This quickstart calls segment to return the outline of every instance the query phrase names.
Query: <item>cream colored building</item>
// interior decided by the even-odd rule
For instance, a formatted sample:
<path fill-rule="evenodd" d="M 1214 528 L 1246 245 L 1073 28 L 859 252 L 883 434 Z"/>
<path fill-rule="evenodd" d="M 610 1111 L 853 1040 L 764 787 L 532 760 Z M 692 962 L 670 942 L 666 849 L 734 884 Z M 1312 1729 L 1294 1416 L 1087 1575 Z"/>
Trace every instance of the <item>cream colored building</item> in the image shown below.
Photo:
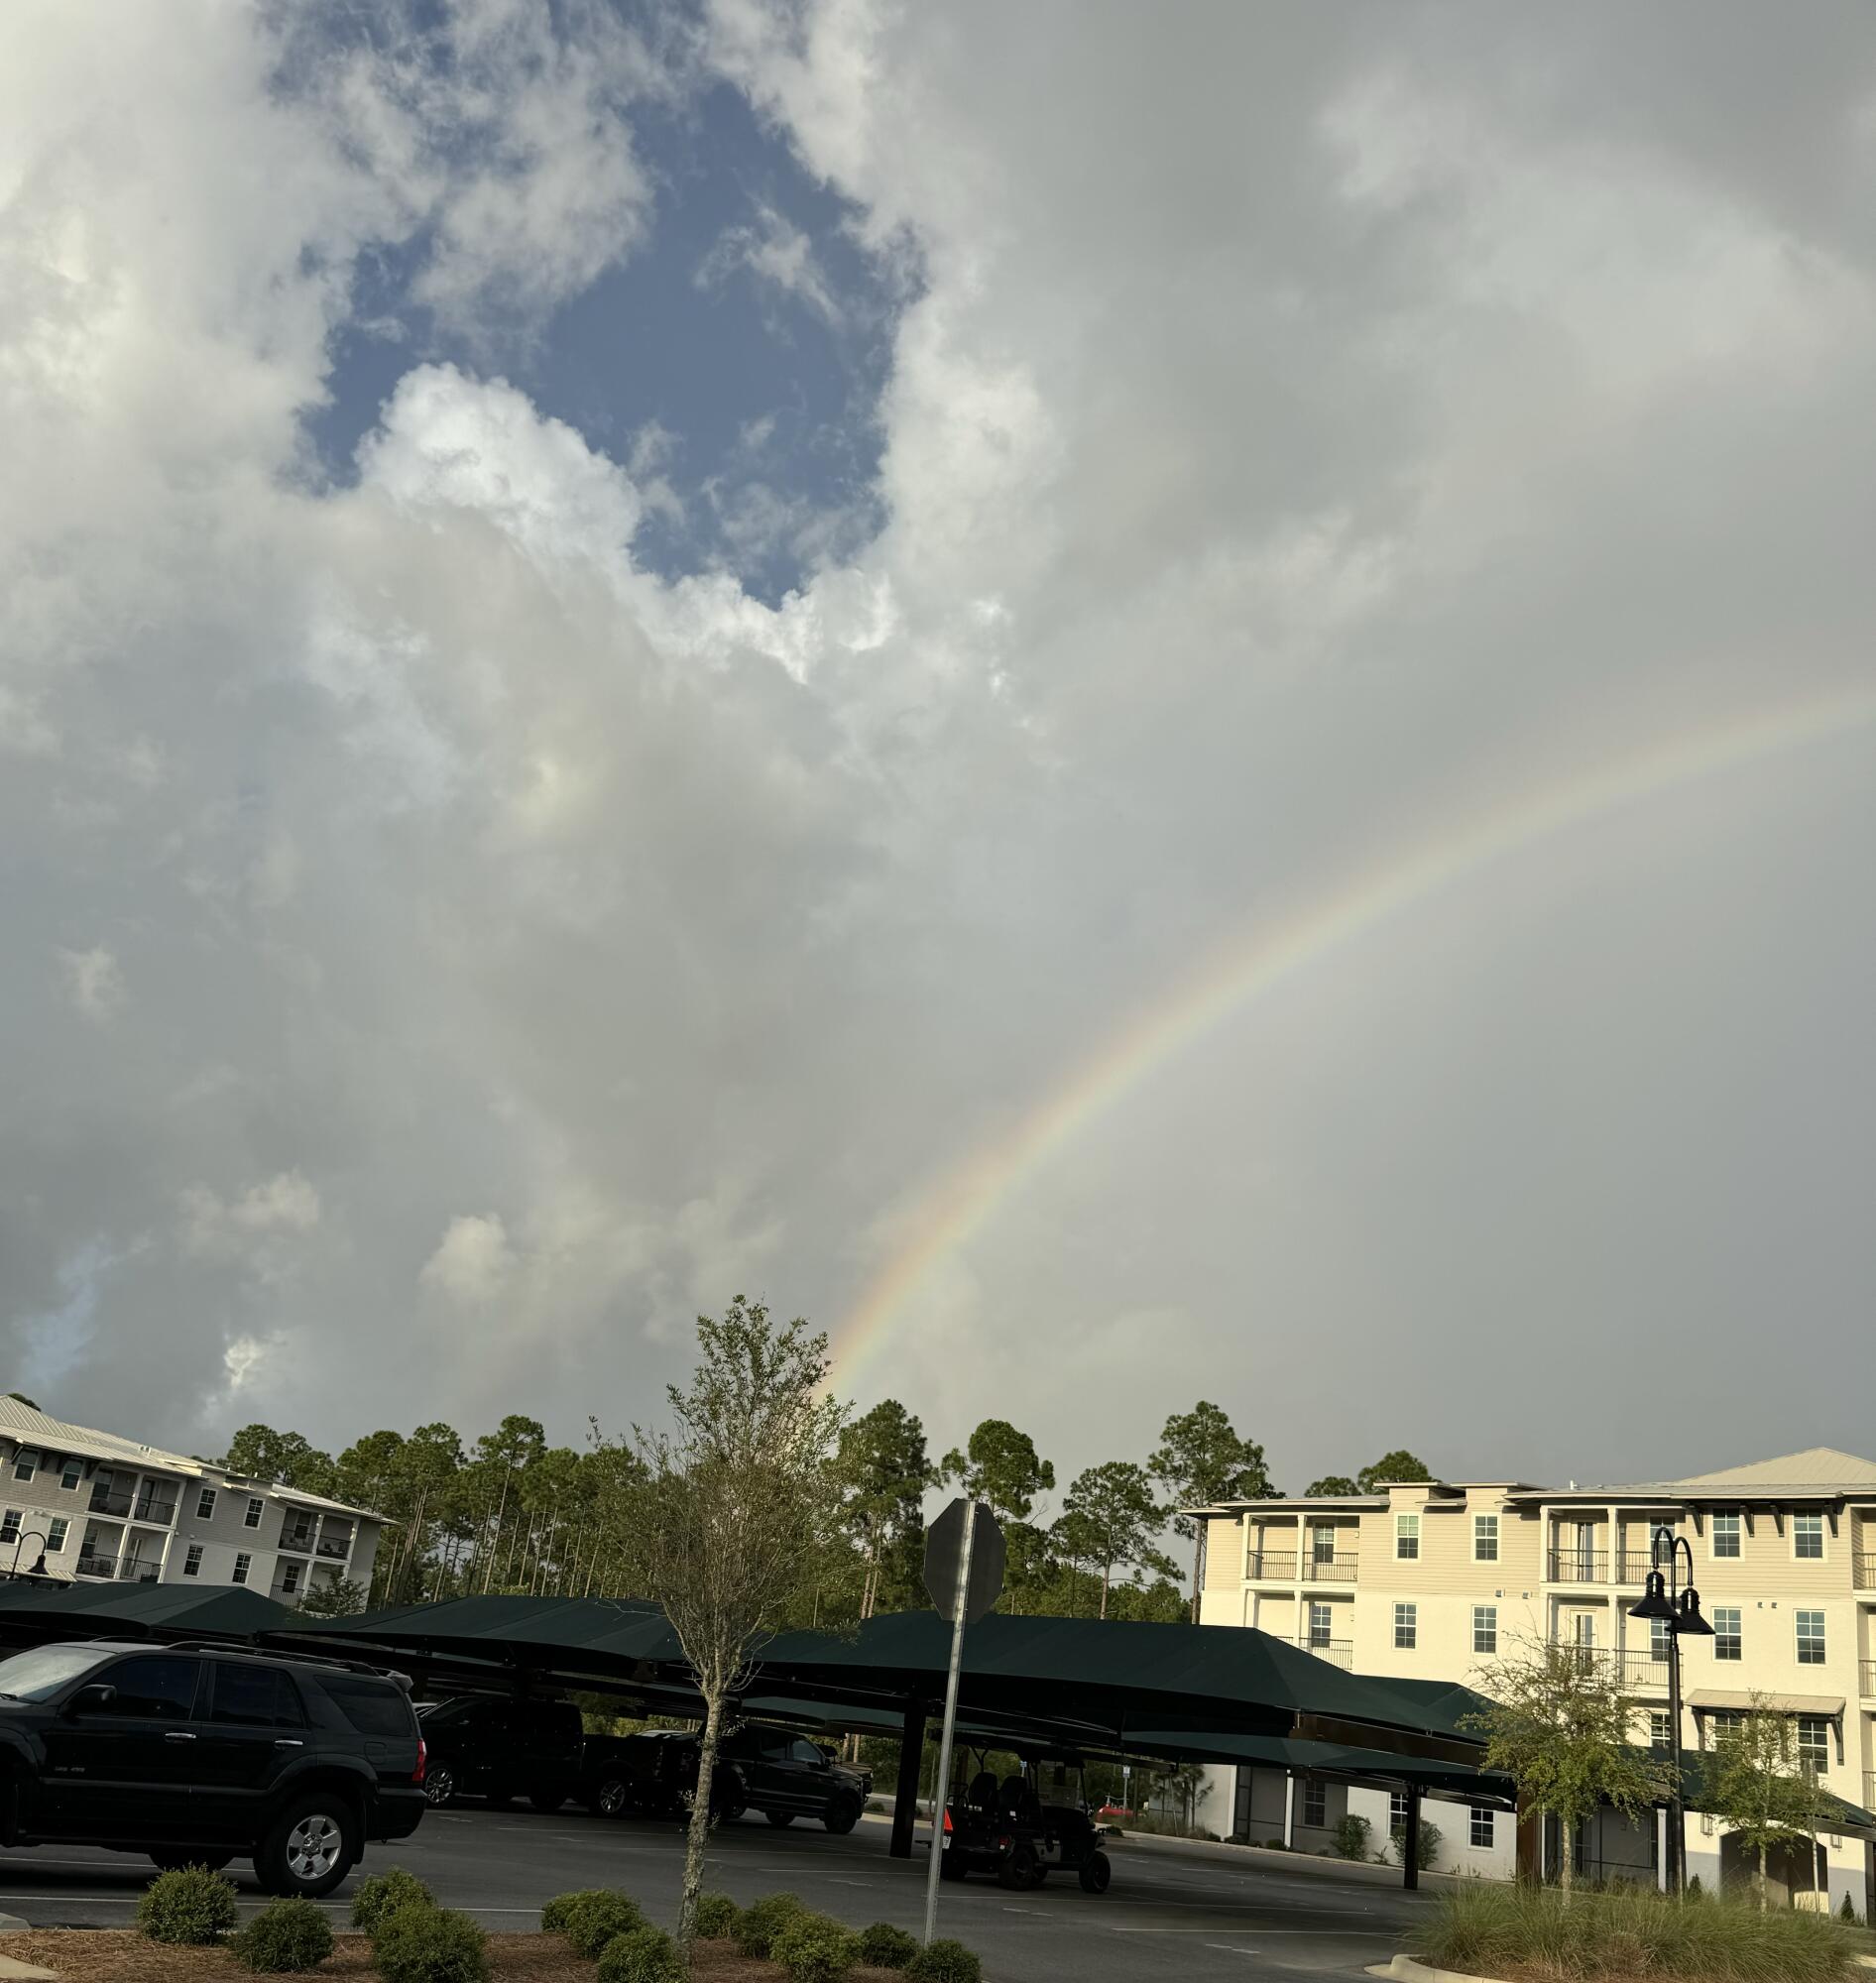
<path fill-rule="evenodd" d="M 1683 1748 L 1712 1747 L 1719 1728 L 1761 1694 L 1793 1717 L 1798 1742 L 1827 1788 L 1849 1803 L 1876 1809 L 1876 1463 L 1825 1448 L 1678 1481 L 1614 1487 L 1544 1487 L 1516 1481 L 1462 1481 L 1383 1486 L 1366 1495 L 1222 1504 L 1209 1509 L 1201 1622 L 1258 1627 L 1363 1675 L 1466 1682 L 1489 1692 L 1492 1662 L 1519 1641 L 1550 1640 L 1587 1647 L 1618 1670 L 1634 1698 L 1637 1740 L 1669 1748 L 1667 1642 L 1627 1611 L 1640 1596 L 1657 1528 L 1688 1540 L 1702 1609 L 1716 1636 L 1683 1638 Z M 1220 1771 L 1207 1807 L 1213 1827 L 1259 1843 L 1281 1835 L 1300 1850 L 1324 1850 L 1345 1811 L 1366 1816 L 1377 1844 L 1391 1831 L 1386 1791 L 1288 1781 L 1280 1770 Z M 1429 1798 L 1424 1812 L 1441 1830 L 1437 1867 L 1510 1877 L 1518 1852 L 1513 1817 Z M 1607 1816 L 1577 1844 L 1584 1871 L 1640 1876 L 1659 1864 L 1661 1840 Z M 1876 1905 L 1876 1847 L 1850 1836 L 1821 1839 L 1832 1907 L 1847 1893 L 1860 1914 Z M 1734 1859 L 1711 1819 L 1687 1818 L 1688 1871 L 1712 1887 Z"/>

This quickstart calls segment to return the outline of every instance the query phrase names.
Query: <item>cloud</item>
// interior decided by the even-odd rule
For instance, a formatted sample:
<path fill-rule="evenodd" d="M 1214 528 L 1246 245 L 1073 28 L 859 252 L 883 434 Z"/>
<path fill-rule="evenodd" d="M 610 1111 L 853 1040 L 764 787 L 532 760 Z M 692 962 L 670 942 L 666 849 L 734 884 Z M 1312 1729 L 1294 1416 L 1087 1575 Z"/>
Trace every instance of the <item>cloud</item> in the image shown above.
<path fill-rule="evenodd" d="M 57 954 L 67 994 L 78 1011 L 95 1025 L 109 1024 L 124 1008 L 128 995 L 121 967 L 114 953 L 106 946 L 95 946 L 82 951 L 59 949 Z"/>
<path fill-rule="evenodd" d="M 803 301 L 829 321 L 837 321 L 843 313 L 826 280 L 808 234 L 770 204 L 759 203 L 754 221 L 726 228 L 699 265 L 695 279 L 700 288 L 720 287 L 735 271 L 747 271 L 757 282 Z"/>
<path fill-rule="evenodd" d="M 206 1258 L 239 1258 L 258 1261 L 271 1255 L 276 1241 L 312 1233 L 322 1223 L 322 1207 L 317 1190 L 298 1170 L 292 1170 L 253 1185 L 233 1200 L 224 1200 L 204 1184 L 190 1185 L 180 1195 L 180 1244 L 185 1254 Z"/>
<path fill-rule="evenodd" d="M 497 1298 L 516 1270 L 517 1258 L 500 1216 L 465 1215 L 454 1218 L 418 1276 L 423 1286 L 439 1291 L 457 1303 L 481 1306 Z"/>

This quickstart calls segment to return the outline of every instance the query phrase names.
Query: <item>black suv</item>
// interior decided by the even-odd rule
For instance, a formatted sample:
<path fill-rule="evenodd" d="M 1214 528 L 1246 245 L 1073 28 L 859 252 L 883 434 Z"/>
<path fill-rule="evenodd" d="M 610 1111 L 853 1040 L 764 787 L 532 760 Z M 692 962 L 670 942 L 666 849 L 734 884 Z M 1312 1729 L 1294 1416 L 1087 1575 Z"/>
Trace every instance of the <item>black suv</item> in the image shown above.
<path fill-rule="evenodd" d="M 427 1790 L 430 1803 L 441 1806 L 466 1793 L 500 1803 L 525 1795 L 537 1810 L 554 1811 L 584 1787 L 584 1738 L 581 1711 L 570 1701 L 530 1698 L 468 1696 L 421 1704 L 417 1711 L 428 1753 Z"/>
<path fill-rule="evenodd" d="M 829 1831 L 845 1834 L 855 1827 L 872 1790 L 871 1773 L 837 1763 L 830 1752 L 805 1739 L 771 1727 L 746 1726 L 727 1733 L 721 1740 L 712 1788 L 712 1805 L 720 1819 L 731 1820 L 750 1810 L 761 1811 L 772 1825 L 785 1826 L 799 1814 L 820 1819 Z M 606 1815 L 636 1812 L 675 1815 L 687 1808 L 696 1784 L 699 1743 L 694 1733 L 652 1731 L 606 1744 L 599 1762 L 588 1767 L 589 1802 Z"/>
<path fill-rule="evenodd" d="M 360 1859 L 366 1839 L 402 1839 L 416 1828 L 424 1808 L 424 1747 L 406 1688 L 398 1678 L 366 1668 L 213 1647 L 93 1642 L 44 1645 L 0 1661 L 0 1842 L 10 1846 L 81 1842 L 148 1854 L 160 1867 L 202 1863 L 217 1868 L 250 1853 L 261 1885 L 268 1893 L 317 1898 L 333 1890 Z"/>

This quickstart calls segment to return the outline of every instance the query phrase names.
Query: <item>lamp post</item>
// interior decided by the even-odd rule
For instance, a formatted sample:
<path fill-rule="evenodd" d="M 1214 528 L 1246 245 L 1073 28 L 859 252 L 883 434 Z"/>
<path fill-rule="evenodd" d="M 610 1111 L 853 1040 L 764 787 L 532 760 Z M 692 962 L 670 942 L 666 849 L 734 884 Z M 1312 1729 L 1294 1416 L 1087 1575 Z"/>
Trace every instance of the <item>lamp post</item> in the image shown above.
<path fill-rule="evenodd" d="M 19 1560 L 25 1541 L 30 1537 L 38 1541 L 41 1547 L 36 1563 L 26 1575 L 49 1575 L 45 1548 L 48 1538 L 44 1532 L 24 1531 L 16 1539 L 15 1553 L 10 1573 L 15 1578 L 20 1575 Z"/>
<path fill-rule="evenodd" d="M 1669 1643 L 1669 1680 L 1671 1742 L 1667 1868 L 1669 1892 L 1679 1898 L 1685 1889 L 1684 1806 L 1680 1770 L 1682 1710 L 1680 1637 L 1685 1636 L 1712 1636 L 1712 1626 L 1702 1617 L 1693 1579 L 1693 1554 L 1686 1538 L 1675 1535 L 1666 1525 L 1656 1525 L 1651 1538 L 1651 1566 L 1642 1599 L 1630 1608 L 1628 1616 L 1665 1624 Z M 1677 1581 L 1682 1552 L 1686 1556 L 1687 1580 L 1684 1588 Z"/>

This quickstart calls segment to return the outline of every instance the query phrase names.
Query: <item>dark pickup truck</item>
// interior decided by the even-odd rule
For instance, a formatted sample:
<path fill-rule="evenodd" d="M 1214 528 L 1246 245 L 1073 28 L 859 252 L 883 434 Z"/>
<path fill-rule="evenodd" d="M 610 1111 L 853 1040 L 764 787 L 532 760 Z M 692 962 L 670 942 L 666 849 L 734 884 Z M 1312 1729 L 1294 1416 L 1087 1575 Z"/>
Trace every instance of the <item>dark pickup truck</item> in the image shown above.
<path fill-rule="evenodd" d="M 203 1863 L 216 1868 L 250 1854 L 264 1891 L 315 1899 L 331 1891 L 362 1858 L 367 1839 L 398 1840 L 414 1831 L 424 1811 L 424 1746 L 406 1687 L 397 1676 L 339 1663 L 208 1646 L 97 1642 L 44 1645 L 0 1661 L 0 1842 L 10 1847 L 83 1843 L 148 1854 L 160 1867 Z"/>

